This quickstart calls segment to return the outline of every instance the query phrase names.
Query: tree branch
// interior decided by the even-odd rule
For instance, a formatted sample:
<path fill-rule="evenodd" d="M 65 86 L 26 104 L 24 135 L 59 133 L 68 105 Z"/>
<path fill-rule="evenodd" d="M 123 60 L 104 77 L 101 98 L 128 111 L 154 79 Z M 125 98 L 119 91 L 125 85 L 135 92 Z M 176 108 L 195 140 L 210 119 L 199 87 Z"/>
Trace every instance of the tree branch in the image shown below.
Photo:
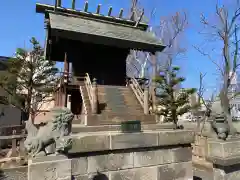
<path fill-rule="evenodd" d="M 216 65 L 216 66 L 220 72 L 222 76 L 223 74 L 224 76 L 224 73 L 222 69 L 218 63 L 214 61 L 210 55 L 211 54 L 206 53 L 199 48 L 195 46 L 193 46 L 196 50 L 204 56 L 207 56 L 210 61 L 215 65 Z"/>

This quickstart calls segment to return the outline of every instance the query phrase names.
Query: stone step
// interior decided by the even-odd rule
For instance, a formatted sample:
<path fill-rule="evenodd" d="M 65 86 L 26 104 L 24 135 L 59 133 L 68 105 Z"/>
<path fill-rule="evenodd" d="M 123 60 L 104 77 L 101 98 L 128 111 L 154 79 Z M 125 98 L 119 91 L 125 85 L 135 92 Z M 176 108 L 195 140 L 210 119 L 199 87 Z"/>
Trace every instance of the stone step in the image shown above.
<path fill-rule="evenodd" d="M 137 115 L 138 117 L 140 113 L 142 115 L 141 111 L 125 111 L 121 113 L 124 115 L 125 116 L 129 115 L 136 116 Z M 112 112 L 112 110 L 107 110 L 109 109 L 102 111 L 101 114 L 111 114 Z M 120 113 L 122 112 L 118 112 Z"/>
<path fill-rule="evenodd" d="M 135 115 L 125 114 L 120 114 L 112 113 L 108 112 L 110 113 L 106 113 L 94 115 L 86 115 L 87 121 L 87 125 L 91 126 L 100 125 L 116 125 L 126 121 L 133 120 L 140 120 L 142 124 L 156 124 L 155 116 L 153 115 L 146 115 L 140 114 Z M 81 124 L 82 122 L 80 119 L 79 120 L 75 120 L 74 119 L 73 124 Z"/>
<path fill-rule="evenodd" d="M 108 113 L 111 111 L 120 112 L 124 110 L 127 114 L 143 114 L 143 109 L 132 91 L 129 87 L 119 86 L 110 86 L 100 85 L 98 89 L 98 93 L 99 103 L 104 104 L 106 104 L 106 107 L 103 109 L 101 109 L 101 113 Z M 113 102 L 112 98 L 109 98 L 110 95 L 114 96 L 114 98 L 116 102 Z M 106 92 L 108 92 L 111 94 L 106 94 Z"/>
<path fill-rule="evenodd" d="M 129 113 L 134 115 L 138 115 L 135 113 L 141 113 L 142 115 L 142 111 L 141 110 L 133 109 L 128 109 L 125 111 L 118 111 L 118 113 L 130 114 Z M 111 111 L 112 113 L 112 109 L 109 107 L 110 108 L 106 108 L 102 111 L 100 112 L 104 113 L 102 112 L 107 112 Z"/>
<path fill-rule="evenodd" d="M 105 86 L 100 89 L 99 100 L 100 103 L 103 103 L 103 101 L 106 105 L 106 107 L 102 109 L 101 108 L 101 113 L 105 113 L 106 115 L 106 112 L 110 112 L 111 111 L 117 113 L 122 112 L 126 112 L 127 108 L 127 107 L 124 101 L 124 98 L 121 92 L 117 86 Z"/>
<path fill-rule="evenodd" d="M 72 133 L 89 132 L 107 131 L 120 131 L 121 129 L 121 125 L 111 125 L 93 126 L 85 126 L 81 125 L 73 124 L 72 129 Z M 154 130 L 169 129 L 173 129 L 174 127 L 175 126 L 171 123 L 165 123 L 163 124 L 144 124 L 140 127 L 142 127 L 142 130 Z"/>
<path fill-rule="evenodd" d="M 119 108 L 127 106 L 127 108 L 131 109 L 132 110 L 136 109 L 137 110 L 143 110 L 139 107 L 137 107 L 132 105 L 128 106 L 130 105 L 120 104 L 116 104 L 115 107 L 119 107 Z M 111 108 L 109 109 L 113 108 L 110 106 L 106 106 L 106 108 Z"/>
<path fill-rule="evenodd" d="M 124 86 L 110 85 L 98 85 L 98 89 L 111 88 L 125 89 L 128 89 L 129 87 Z"/>

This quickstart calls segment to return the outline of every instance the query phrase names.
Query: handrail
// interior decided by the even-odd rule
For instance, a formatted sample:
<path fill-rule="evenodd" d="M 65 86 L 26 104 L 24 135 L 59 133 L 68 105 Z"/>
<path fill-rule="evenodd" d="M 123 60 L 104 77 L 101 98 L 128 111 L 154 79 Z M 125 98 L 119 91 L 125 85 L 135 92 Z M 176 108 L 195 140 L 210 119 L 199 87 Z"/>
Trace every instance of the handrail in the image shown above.
<path fill-rule="evenodd" d="M 84 81 L 87 91 L 92 108 L 93 106 L 93 95 L 92 97 L 93 93 L 92 94 L 93 90 L 93 89 L 90 77 L 88 73 L 86 73 L 86 75 L 84 79 Z"/>
<path fill-rule="evenodd" d="M 56 84 L 56 85 L 55 89 L 59 88 L 63 83 L 64 85 L 64 83 L 66 79 L 69 84 L 69 82 L 72 83 L 80 81 L 84 81 L 85 80 L 85 76 L 76 76 L 72 73 L 67 73 L 67 77 L 65 72 L 59 72 L 56 78 L 57 79 Z"/>
<path fill-rule="evenodd" d="M 143 91 L 141 86 L 139 84 L 136 78 L 132 77 L 134 78 L 130 78 L 130 87 L 131 87 L 139 102 L 144 109 L 144 91 Z M 152 104 L 150 103 L 152 100 L 152 96 L 150 92 L 149 95 L 149 103 Z M 152 112 L 151 108 L 152 108 L 150 104 L 149 106 L 149 111 Z"/>
<path fill-rule="evenodd" d="M 131 87 L 139 102 L 144 109 L 144 93 L 139 84 L 135 78 L 131 78 L 130 84 L 130 88 Z"/>

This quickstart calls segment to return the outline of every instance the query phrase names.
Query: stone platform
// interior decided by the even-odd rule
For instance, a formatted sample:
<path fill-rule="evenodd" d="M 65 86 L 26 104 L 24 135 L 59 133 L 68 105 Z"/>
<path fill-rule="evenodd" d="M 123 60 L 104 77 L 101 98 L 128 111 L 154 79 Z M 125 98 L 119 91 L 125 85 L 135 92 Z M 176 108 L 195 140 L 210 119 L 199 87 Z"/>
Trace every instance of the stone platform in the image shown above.
<path fill-rule="evenodd" d="M 214 180 L 239 180 L 240 178 L 240 137 L 236 138 L 231 138 L 225 141 L 224 141 L 213 139 L 208 140 L 208 157 L 207 159 L 213 163 L 213 174 Z"/>
<path fill-rule="evenodd" d="M 72 133 L 76 133 L 91 132 L 101 132 L 116 131 L 120 132 L 121 130 L 121 125 L 109 125 L 91 126 L 87 126 L 79 124 L 72 124 Z M 143 124 L 142 123 L 141 128 L 143 131 L 150 130 L 156 130 L 169 129 L 173 129 L 175 126 L 171 123 L 165 123 L 163 124 Z"/>
<path fill-rule="evenodd" d="M 148 115 L 141 114 L 137 114 L 119 113 L 107 113 L 103 114 L 95 114 L 83 115 L 79 115 L 79 118 L 75 118 L 73 122 L 73 124 L 80 124 L 88 126 L 95 126 L 114 125 L 119 125 L 122 123 L 120 122 L 125 122 L 131 120 L 140 120 L 141 122 L 141 124 L 156 124 L 156 120 L 155 115 L 148 114 Z"/>
<path fill-rule="evenodd" d="M 138 133 L 103 132 L 80 133 L 73 135 L 73 146 L 68 155 L 69 156 L 50 156 L 29 160 L 28 171 L 28 180 L 40 180 L 44 179 L 52 180 L 54 179 L 69 180 L 73 179 L 78 180 L 91 180 L 95 179 L 108 180 L 121 180 L 125 179 L 138 180 L 172 180 L 176 179 L 181 180 L 193 179 L 192 164 L 191 144 L 194 140 L 194 135 L 192 131 L 184 130 L 160 130 L 158 131 L 145 131 Z"/>

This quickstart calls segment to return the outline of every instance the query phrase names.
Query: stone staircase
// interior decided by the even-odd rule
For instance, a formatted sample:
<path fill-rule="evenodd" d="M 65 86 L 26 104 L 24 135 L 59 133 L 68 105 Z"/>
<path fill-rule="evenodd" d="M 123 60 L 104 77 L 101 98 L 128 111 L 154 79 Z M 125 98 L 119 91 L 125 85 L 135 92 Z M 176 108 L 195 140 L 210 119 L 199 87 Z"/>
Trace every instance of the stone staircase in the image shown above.
<path fill-rule="evenodd" d="M 154 115 L 145 115 L 142 107 L 138 101 L 135 95 L 130 87 L 120 86 L 98 85 L 98 114 L 91 114 L 91 106 L 86 87 L 82 84 L 80 88 L 83 100 L 84 107 L 86 111 L 87 116 L 87 120 L 85 121 L 85 125 L 91 126 L 104 125 L 117 125 L 124 121 L 135 120 L 140 120 L 144 124 L 154 124 L 156 123 Z M 77 124 L 81 122 L 75 120 L 73 123 Z"/>
<path fill-rule="evenodd" d="M 106 86 L 98 86 L 98 91 L 99 109 L 101 114 L 109 113 L 114 114 L 120 114 L 139 115 L 143 115 L 143 109 L 132 91 L 129 87 L 117 86 L 110 86 L 104 85 Z"/>

